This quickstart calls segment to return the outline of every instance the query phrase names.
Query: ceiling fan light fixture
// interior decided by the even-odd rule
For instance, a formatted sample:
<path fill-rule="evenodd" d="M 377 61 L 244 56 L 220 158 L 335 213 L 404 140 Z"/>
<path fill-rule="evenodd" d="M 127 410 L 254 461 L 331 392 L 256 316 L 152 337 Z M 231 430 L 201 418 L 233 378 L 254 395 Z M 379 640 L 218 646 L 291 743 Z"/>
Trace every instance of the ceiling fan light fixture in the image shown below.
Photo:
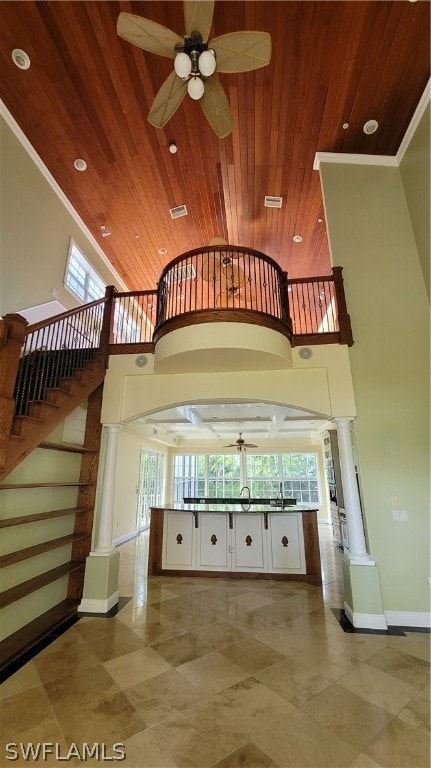
<path fill-rule="evenodd" d="M 182 79 L 187 79 L 190 75 L 192 68 L 192 63 L 190 58 L 185 52 L 181 52 L 176 55 L 174 62 L 174 68 L 177 75 Z"/>
<path fill-rule="evenodd" d="M 198 64 L 199 70 L 203 76 L 207 77 L 211 76 L 214 72 L 216 68 L 216 60 L 214 51 L 211 49 L 202 52 L 199 57 Z"/>
<path fill-rule="evenodd" d="M 187 90 L 190 97 L 195 100 L 199 100 L 203 96 L 204 92 L 204 85 L 202 79 L 198 76 L 192 76 L 188 82 Z"/>

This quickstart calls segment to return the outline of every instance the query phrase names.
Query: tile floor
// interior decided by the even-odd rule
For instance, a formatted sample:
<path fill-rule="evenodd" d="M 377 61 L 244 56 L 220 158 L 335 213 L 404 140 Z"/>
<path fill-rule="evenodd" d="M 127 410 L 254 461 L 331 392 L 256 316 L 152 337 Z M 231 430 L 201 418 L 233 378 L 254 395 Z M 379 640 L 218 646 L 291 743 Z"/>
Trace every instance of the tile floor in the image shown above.
<path fill-rule="evenodd" d="M 417 768 L 429 766 L 430 748 L 429 717 L 429 633 L 408 633 L 404 636 L 344 633 L 331 609 L 343 606 L 339 553 L 332 545 L 329 527 L 320 526 L 324 590 L 297 582 L 157 577 L 146 579 L 147 533 L 121 547 L 120 595 L 131 597 L 113 618 L 83 617 L 0 686 L 2 743 L 58 743 L 57 754 L 36 764 L 50 766 L 82 764 L 76 755 L 63 763 L 72 745 L 104 743 L 107 756 L 114 757 L 113 744 L 124 743 L 127 768 L 328 768 L 348 766 L 352 768 Z M 33 760 L 9 762 L 3 753 L 0 765 L 28 766 Z M 104 762 L 89 758 L 85 765 L 100 765 Z"/>

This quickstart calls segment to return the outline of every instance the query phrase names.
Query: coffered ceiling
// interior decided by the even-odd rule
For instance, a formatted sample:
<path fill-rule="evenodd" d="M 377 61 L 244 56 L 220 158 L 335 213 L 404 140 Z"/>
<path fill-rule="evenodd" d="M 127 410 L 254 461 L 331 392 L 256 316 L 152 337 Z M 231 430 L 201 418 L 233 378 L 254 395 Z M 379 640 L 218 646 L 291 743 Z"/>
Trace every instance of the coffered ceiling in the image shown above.
<path fill-rule="evenodd" d="M 186 405 L 169 409 L 144 417 L 140 421 L 141 427 L 146 435 L 169 445 L 182 445 L 186 441 L 218 441 L 218 448 L 234 444 L 240 432 L 247 443 L 251 441 L 258 447 L 265 443 L 277 444 L 288 438 L 301 438 L 316 434 L 327 424 L 327 419 L 322 415 L 296 408 L 277 406 L 267 403 L 244 403 L 224 402 L 220 403 Z"/>
<path fill-rule="evenodd" d="M 239 30 L 268 31 L 272 41 L 271 64 L 251 72 L 218 75 L 231 107 L 233 132 L 222 140 L 216 137 L 198 104 L 187 96 L 165 128 L 155 129 L 146 119 L 156 93 L 172 70 L 172 60 L 142 50 L 118 37 L 115 29 L 120 11 L 138 14 L 184 35 L 184 15 L 182 2 L 82 2 L 0 2 L 1 45 L 0 49 L 1 99 L 129 289 L 154 289 L 164 264 L 184 252 L 208 243 L 214 235 L 262 251 L 274 259 L 294 278 L 328 274 L 330 258 L 318 172 L 312 169 L 316 151 L 395 155 L 430 76 L 430 7 L 427 0 L 317 1 L 216 1 L 210 38 Z M 241 430 L 252 443 L 314 433 L 325 423 L 318 415 L 262 404 L 219 403 L 214 406 L 196 404 L 149 416 L 141 424 L 146 433 L 173 445 L 187 439 L 215 439 L 222 445 L 235 439 Z M 30 68 L 21 70 L 12 61 L 12 50 L 23 49 L 30 57 Z M 264 195 L 282 197 L 282 209 L 264 208 Z M 173 220 L 168 209 L 185 204 L 189 215 Z M 370 120 L 378 121 L 378 131 L 365 134 L 362 126 Z M 77 158 L 88 164 L 85 173 L 74 169 Z M 174 155 L 168 149 L 173 142 L 178 149 Z"/>

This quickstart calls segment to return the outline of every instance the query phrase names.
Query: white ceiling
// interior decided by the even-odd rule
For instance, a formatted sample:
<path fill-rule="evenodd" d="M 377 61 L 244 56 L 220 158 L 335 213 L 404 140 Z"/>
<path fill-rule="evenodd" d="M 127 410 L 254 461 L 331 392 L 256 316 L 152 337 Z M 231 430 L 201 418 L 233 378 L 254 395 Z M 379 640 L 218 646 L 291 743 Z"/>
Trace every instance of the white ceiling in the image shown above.
<path fill-rule="evenodd" d="M 327 417 L 304 410 L 265 403 L 232 403 L 195 404 L 180 406 L 151 414 L 140 419 L 141 424 L 145 425 L 147 434 L 170 444 L 178 444 L 188 440 L 224 440 L 226 444 L 235 442 L 240 432 L 246 441 L 256 442 L 267 440 L 274 441 L 294 437 L 305 437 L 317 436 L 328 423 Z"/>

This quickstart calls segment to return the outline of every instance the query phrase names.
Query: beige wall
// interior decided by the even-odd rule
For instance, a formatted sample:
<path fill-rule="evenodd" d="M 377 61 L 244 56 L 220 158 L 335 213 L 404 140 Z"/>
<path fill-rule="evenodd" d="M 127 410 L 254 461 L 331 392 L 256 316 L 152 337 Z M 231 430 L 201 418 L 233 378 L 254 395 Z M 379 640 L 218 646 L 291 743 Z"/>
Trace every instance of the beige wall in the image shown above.
<path fill-rule="evenodd" d="M 5 121 L 0 117 L 1 164 L 0 169 L 1 182 L 0 189 L 1 229 L 0 252 L 1 256 L 0 271 L 0 315 L 48 302 L 53 300 L 52 290 L 57 291 L 57 300 L 68 309 L 78 305 L 77 300 L 63 287 L 63 283 L 70 238 L 72 237 L 103 280 L 122 289 L 114 275 L 53 190 Z"/>
<path fill-rule="evenodd" d="M 333 263 L 343 265 L 347 304 L 351 316 L 355 343 L 349 351 L 357 413 L 355 429 L 366 521 L 371 553 L 379 568 L 384 609 L 390 611 L 429 612 L 430 537 L 429 510 L 429 308 L 419 256 L 399 169 L 395 167 L 321 163 L 321 176 Z M 408 511 L 408 520 L 400 523 L 393 520 L 393 508 Z"/>

